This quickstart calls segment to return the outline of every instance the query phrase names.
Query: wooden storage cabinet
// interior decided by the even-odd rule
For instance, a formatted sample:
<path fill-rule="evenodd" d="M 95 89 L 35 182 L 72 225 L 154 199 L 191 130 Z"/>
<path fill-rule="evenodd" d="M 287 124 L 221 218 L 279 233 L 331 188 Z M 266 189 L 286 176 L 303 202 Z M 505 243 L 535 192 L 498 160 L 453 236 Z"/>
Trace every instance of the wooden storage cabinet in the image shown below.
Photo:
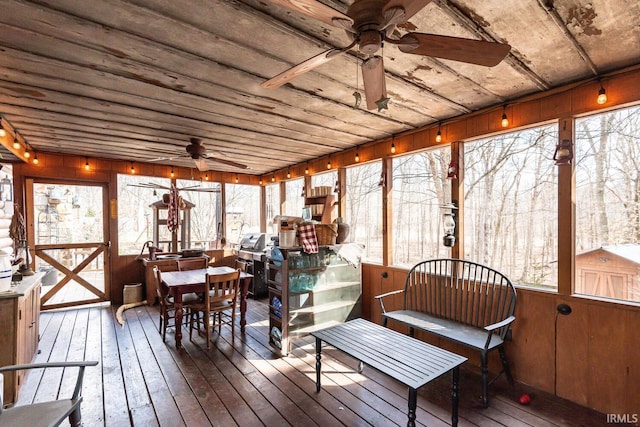
<path fill-rule="evenodd" d="M 284 257 L 282 261 L 269 257 L 267 261 L 267 277 L 269 293 L 269 343 L 284 356 L 291 351 L 291 340 L 308 334 L 313 331 L 343 322 L 361 316 L 361 264 L 352 265 L 340 258 L 326 246 L 320 246 L 318 254 L 307 254 L 298 249 L 280 249 Z M 281 307 L 275 302 L 274 297 L 280 301 Z"/>
<path fill-rule="evenodd" d="M 0 294 L 0 323 L 3 327 L 0 331 L 0 366 L 30 363 L 37 350 L 39 338 L 39 326 L 41 281 L 44 273 L 37 273 L 36 275 L 24 278 L 16 288 L 12 288 L 15 292 Z M 4 404 L 10 404 L 16 401 L 20 387 L 24 382 L 25 371 L 5 373 Z"/>

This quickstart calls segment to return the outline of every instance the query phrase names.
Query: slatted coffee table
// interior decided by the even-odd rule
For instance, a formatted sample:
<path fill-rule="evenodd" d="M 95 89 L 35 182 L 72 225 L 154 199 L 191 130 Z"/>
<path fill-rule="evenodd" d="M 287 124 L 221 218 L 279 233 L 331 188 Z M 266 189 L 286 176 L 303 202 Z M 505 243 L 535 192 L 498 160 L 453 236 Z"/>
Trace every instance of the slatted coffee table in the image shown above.
<path fill-rule="evenodd" d="M 364 364 L 374 368 L 409 387 L 408 404 L 408 426 L 415 426 L 417 400 L 417 389 L 452 370 L 452 425 L 456 427 L 458 420 L 458 392 L 459 366 L 468 359 L 363 319 L 356 319 L 348 322 L 310 333 L 316 338 L 316 383 L 317 393 L 321 388 L 321 350 L 323 341 L 328 344 L 360 361 L 360 371 Z"/>

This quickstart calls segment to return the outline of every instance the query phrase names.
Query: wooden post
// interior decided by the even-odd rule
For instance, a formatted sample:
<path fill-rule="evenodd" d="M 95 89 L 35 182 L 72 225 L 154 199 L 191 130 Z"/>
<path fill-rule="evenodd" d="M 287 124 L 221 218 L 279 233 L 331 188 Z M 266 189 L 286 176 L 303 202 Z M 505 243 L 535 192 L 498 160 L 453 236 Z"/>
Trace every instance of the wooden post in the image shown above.
<path fill-rule="evenodd" d="M 561 295 L 572 295 L 575 278 L 575 202 L 572 196 L 575 192 L 575 175 L 574 158 L 569 165 L 564 165 L 558 166 L 558 234 L 557 238 L 558 244 L 558 293 Z M 571 142 L 572 146 L 575 146 L 574 121 L 573 117 L 564 117 L 559 120 L 558 142 L 568 138 Z"/>

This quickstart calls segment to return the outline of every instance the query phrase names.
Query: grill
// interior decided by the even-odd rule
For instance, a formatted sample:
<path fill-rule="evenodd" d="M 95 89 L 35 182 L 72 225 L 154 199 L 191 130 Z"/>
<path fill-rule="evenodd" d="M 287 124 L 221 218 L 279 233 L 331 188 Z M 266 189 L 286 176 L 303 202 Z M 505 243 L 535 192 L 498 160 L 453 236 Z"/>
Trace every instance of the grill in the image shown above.
<path fill-rule="evenodd" d="M 237 257 L 244 260 L 251 261 L 259 261 L 264 262 L 266 259 L 265 245 L 266 245 L 266 233 L 250 233 L 244 235 L 240 242 L 237 252 Z"/>
<path fill-rule="evenodd" d="M 265 274 L 266 250 L 266 233 L 248 233 L 243 236 L 236 252 L 236 257 L 247 262 L 247 272 L 254 275 L 251 286 L 248 294 L 254 298 L 258 298 L 267 294 L 267 286 Z"/>

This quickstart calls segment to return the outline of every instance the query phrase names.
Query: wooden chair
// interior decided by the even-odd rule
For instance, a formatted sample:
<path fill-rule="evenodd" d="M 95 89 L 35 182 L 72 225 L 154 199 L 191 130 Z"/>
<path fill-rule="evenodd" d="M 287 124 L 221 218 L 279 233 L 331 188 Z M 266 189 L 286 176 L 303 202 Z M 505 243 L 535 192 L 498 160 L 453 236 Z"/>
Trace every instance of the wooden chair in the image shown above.
<path fill-rule="evenodd" d="M 247 272 L 248 262 L 242 259 L 236 259 L 235 262 L 235 268 L 240 270 L 242 272 Z"/>
<path fill-rule="evenodd" d="M 234 273 L 206 275 L 205 283 L 208 284 L 210 291 L 205 293 L 205 298 L 203 302 L 191 305 L 190 328 L 190 339 L 192 339 L 192 334 L 194 327 L 194 323 L 197 323 L 198 332 L 202 323 L 206 334 L 207 346 L 210 350 L 211 333 L 217 318 L 218 328 L 218 335 L 221 331 L 221 327 L 223 323 L 231 325 L 232 335 L 232 342 L 235 336 L 235 316 L 240 288 L 240 271 L 238 268 Z M 227 313 L 231 310 L 231 314 Z M 213 325 L 211 321 L 213 318 Z"/>
<path fill-rule="evenodd" d="M 169 327 L 181 327 L 181 325 L 175 325 L 175 307 L 173 297 L 168 294 L 168 289 L 162 282 L 161 272 L 158 266 L 154 266 L 154 276 L 156 279 L 156 286 L 158 298 L 160 305 L 159 332 L 162 334 L 163 342 L 166 342 L 166 332 Z M 189 317 L 191 305 L 192 304 L 200 301 L 200 298 L 194 293 L 192 293 L 183 295 L 183 309 L 187 310 L 187 315 L 182 317 L 186 319 Z M 173 319 L 174 323 L 170 324 L 170 319 Z"/>
<path fill-rule="evenodd" d="M 198 269 L 204 269 L 208 267 L 208 259 L 204 257 L 197 257 L 195 258 L 189 258 L 179 259 L 177 262 L 179 271 L 193 270 Z"/>
<path fill-rule="evenodd" d="M 79 427 L 81 423 L 82 386 L 84 371 L 87 366 L 96 366 L 98 361 L 82 361 L 78 362 L 65 362 L 29 364 L 0 367 L 0 427 L 28 426 L 32 427 L 45 426 L 57 426 L 64 422 L 67 416 L 72 427 Z M 10 371 L 52 368 L 73 368 L 78 367 L 78 374 L 73 394 L 70 398 L 12 407 L 3 410 L 3 387 L 4 377 L 1 373 Z"/>

